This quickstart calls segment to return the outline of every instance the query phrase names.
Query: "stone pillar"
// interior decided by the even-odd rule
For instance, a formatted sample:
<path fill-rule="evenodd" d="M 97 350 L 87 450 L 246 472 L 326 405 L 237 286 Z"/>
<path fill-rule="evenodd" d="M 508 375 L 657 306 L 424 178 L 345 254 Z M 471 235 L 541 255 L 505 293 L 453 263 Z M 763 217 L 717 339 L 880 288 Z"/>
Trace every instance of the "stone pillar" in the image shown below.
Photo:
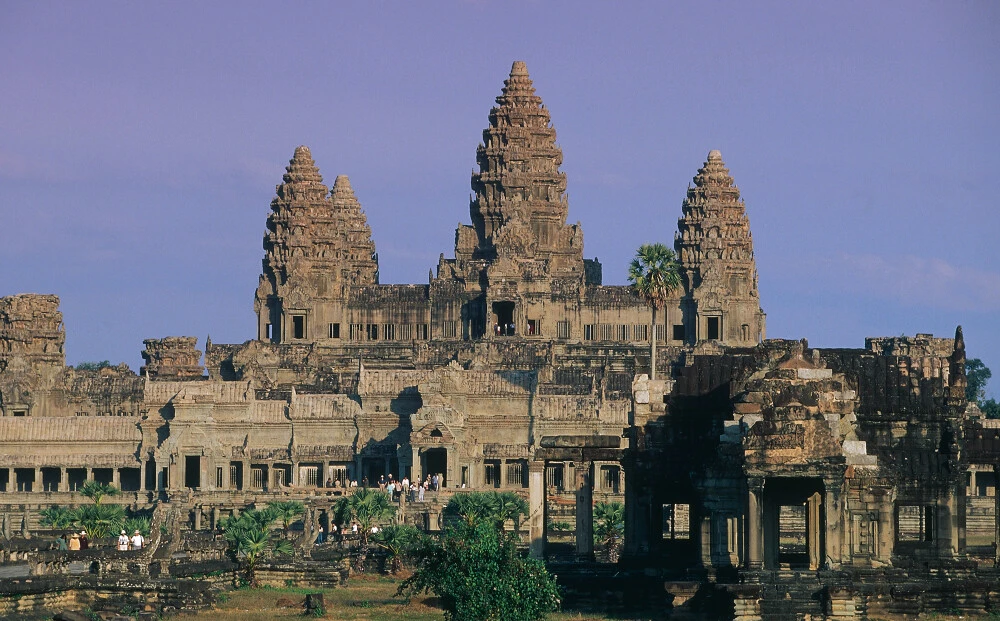
<path fill-rule="evenodd" d="M 12 492 L 17 491 L 16 486 L 16 477 L 15 468 L 9 466 L 8 471 L 8 480 L 7 491 Z"/>
<path fill-rule="evenodd" d="M 748 558 L 748 569 L 757 570 L 763 569 L 763 534 L 761 493 L 762 489 L 758 486 L 752 486 L 748 493 L 747 526 Z"/>
<path fill-rule="evenodd" d="M 87 467 L 86 470 L 86 477 L 85 482 L 93 480 L 93 470 L 91 467 Z"/>
<path fill-rule="evenodd" d="M 806 519 L 807 541 L 809 564 L 809 570 L 814 571 L 819 569 L 823 560 L 822 548 L 820 544 L 822 530 L 820 526 L 821 507 L 822 501 L 820 494 L 817 492 L 810 496 L 807 501 L 807 514 Z"/>
<path fill-rule="evenodd" d="M 218 507 L 213 507 L 211 514 L 211 529 L 214 531 L 218 530 L 220 518 L 220 511 Z"/>
<path fill-rule="evenodd" d="M 423 481 L 423 473 L 420 464 L 420 449 L 417 447 L 412 447 L 411 450 L 412 454 L 411 465 L 411 480 L 420 483 Z"/>
<path fill-rule="evenodd" d="M 576 528 L 575 535 L 577 556 L 584 559 L 591 559 L 593 555 L 593 462 L 589 461 L 577 462 L 576 471 Z"/>
<path fill-rule="evenodd" d="M 34 470 L 34 480 L 32 483 L 32 491 L 34 492 L 45 491 L 42 483 L 41 468 L 37 466 Z"/>
<path fill-rule="evenodd" d="M 824 480 L 825 494 L 824 505 L 826 542 L 825 553 L 829 569 L 839 569 L 842 557 L 843 523 L 842 509 L 840 499 L 840 481 Z"/>
<path fill-rule="evenodd" d="M 703 516 L 700 521 L 700 562 L 702 567 L 708 568 L 713 566 L 712 559 L 712 550 L 714 543 L 712 539 L 712 516 Z"/>
<path fill-rule="evenodd" d="M 120 469 L 116 467 L 112 469 L 112 485 L 120 489 L 121 488 L 120 481 Z"/>
<path fill-rule="evenodd" d="M 508 484 L 507 482 L 506 461 L 503 459 L 499 459 L 499 473 L 500 489 L 506 489 Z"/>
<path fill-rule="evenodd" d="M 244 459 L 242 462 L 242 489 L 245 491 L 250 489 L 250 485 L 252 481 L 251 465 L 249 460 Z"/>
<path fill-rule="evenodd" d="M 194 522 L 193 526 L 194 530 L 199 531 L 202 529 L 202 507 L 199 505 L 195 505 L 193 509 L 194 513 Z"/>
<path fill-rule="evenodd" d="M 148 491 L 146 483 L 147 482 L 146 477 L 148 460 L 140 458 L 140 470 L 139 491 Z"/>
<path fill-rule="evenodd" d="M 545 551 L 545 462 L 532 460 L 528 463 L 529 473 L 529 512 L 528 516 L 529 536 L 529 553 L 532 558 L 540 559 L 544 557 Z"/>
<path fill-rule="evenodd" d="M 290 481 L 285 482 L 294 487 L 299 485 L 299 462 L 293 461 L 291 465 Z"/>

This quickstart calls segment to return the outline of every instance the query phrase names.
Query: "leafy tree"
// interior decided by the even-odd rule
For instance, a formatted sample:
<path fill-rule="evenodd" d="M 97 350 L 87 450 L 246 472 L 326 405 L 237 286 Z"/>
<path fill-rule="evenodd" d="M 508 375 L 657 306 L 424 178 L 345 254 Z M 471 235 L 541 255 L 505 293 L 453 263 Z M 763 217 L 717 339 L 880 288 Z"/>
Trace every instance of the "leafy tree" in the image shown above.
<path fill-rule="evenodd" d="M 359 526 L 360 543 L 358 556 L 355 561 L 356 571 L 363 572 L 370 546 L 369 540 L 371 528 L 391 519 L 396 514 L 396 508 L 389 499 L 387 494 L 376 489 L 360 488 L 350 495 L 339 499 L 334 510 L 341 523 L 356 521 Z"/>
<path fill-rule="evenodd" d="M 457 520 L 445 529 L 439 541 L 429 540 L 417 551 L 418 567 L 412 576 L 399 585 L 399 594 L 411 595 L 429 591 L 439 597 L 448 621 L 537 621 L 559 607 L 559 595 L 555 580 L 549 575 L 541 561 L 522 558 L 517 551 L 514 538 L 509 536 L 490 519 L 475 519 L 471 523 L 465 520 Z"/>
<path fill-rule="evenodd" d="M 76 365 L 74 369 L 81 370 L 97 370 L 111 367 L 112 365 L 109 360 L 104 360 L 99 362 L 93 361 L 88 361 L 82 362 Z"/>
<path fill-rule="evenodd" d="M 990 398 L 979 403 L 979 407 L 987 419 L 1000 419 L 1000 403 L 994 399 Z"/>
<path fill-rule="evenodd" d="M 467 492 L 455 494 L 443 510 L 446 521 L 453 521 L 460 520 L 470 525 L 481 520 L 487 520 L 502 530 L 508 521 L 513 521 L 515 533 L 519 528 L 521 517 L 528 514 L 528 506 L 524 499 L 512 492 Z"/>
<path fill-rule="evenodd" d="M 272 508 L 246 510 L 240 516 L 227 518 L 221 522 L 225 539 L 229 545 L 229 554 L 241 565 L 247 584 L 253 588 L 260 586 L 256 574 L 256 569 L 259 562 L 274 555 L 290 555 L 294 552 L 291 542 L 286 539 L 272 540 L 272 526 L 279 517 Z"/>
<path fill-rule="evenodd" d="M 80 507 L 76 509 L 75 523 L 84 528 L 92 539 L 101 539 L 116 535 L 124 528 L 126 520 L 126 511 L 121 505 L 113 504 L 95 504 Z"/>
<path fill-rule="evenodd" d="M 297 517 L 303 515 L 305 511 L 305 507 L 303 503 L 298 501 L 273 501 L 268 503 L 267 508 L 272 510 L 277 519 L 281 521 L 287 538 L 290 525 L 295 521 Z"/>
<path fill-rule="evenodd" d="M 966 395 L 967 400 L 972 402 L 981 403 L 985 397 L 985 390 L 987 382 L 992 376 L 991 370 L 978 358 L 967 359 L 965 364 L 965 368 L 967 380 Z"/>
<path fill-rule="evenodd" d="M 96 505 L 100 505 L 105 497 L 111 497 L 119 495 L 121 493 L 119 489 L 113 485 L 101 482 L 90 480 L 85 483 L 79 491 L 84 496 L 92 499 Z"/>
<path fill-rule="evenodd" d="M 413 525 L 389 525 L 379 530 L 372 538 L 373 543 L 378 547 L 386 551 L 390 565 L 390 573 L 394 574 L 403 568 L 402 561 L 402 556 L 410 552 L 420 539 L 421 533 Z"/>
<path fill-rule="evenodd" d="M 628 275 L 629 282 L 638 295 L 646 301 L 651 307 L 650 349 L 651 379 L 656 379 L 656 318 L 657 310 L 663 307 L 669 294 L 681 286 L 680 266 L 673 251 L 661 243 L 641 245 L 629 266 Z"/>
<path fill-rule="evenodd" d="M 54 505 L 40 511 L 40 525 L 47 526 L 57 529 L 68 529 L 74 526 L 77 516 L 76 511 L 70 508 Z"/>
<path fill-rule="evenodd" d="M 594 505 L 594 537 L 595 543 L 604 546 L 607 551 L 610 562 L 617 563 L 620 553 L 621 544 L 624 538 L 624 508 L 622 503 L 614 502 L 609 503 L 599 502 Z"/>
<path fill-rule="evenodd" d="M 123 529 L 130 535 L 138 530 L 143 537 L 147 539 L 150 535 L 151 529 L 151 518 L 131 516 L 126 518 Z"/>

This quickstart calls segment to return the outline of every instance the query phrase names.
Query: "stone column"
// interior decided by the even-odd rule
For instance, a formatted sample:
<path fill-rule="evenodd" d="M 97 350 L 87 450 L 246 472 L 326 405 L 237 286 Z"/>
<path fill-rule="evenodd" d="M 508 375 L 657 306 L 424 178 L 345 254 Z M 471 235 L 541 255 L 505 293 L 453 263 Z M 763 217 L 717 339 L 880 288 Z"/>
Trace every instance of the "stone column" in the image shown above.
<path fill-rule="evenodd" d="M 202 507 L 199 505 L 195 505 L 193 509 L 194 513 L 194 522 L 193 526 L 194 530 L 199 531 L 202 529 Z"/>
<path fill-rule="evenodd" d="M 528 517 L 529 535 L 529 553 L 532 558 L 540 559 L 544 557 L 545 551 L 545 462 L 533 460 L 528 463 L 529 473 L 529 513 Z"/>
<path fill-rule="evenodd" d="M 60 468 L 60 480 L 58 488 L 58 491 L 63 492 L 69 491 L 68 468 Z"/>
<path fill-rule="evenodd" d="M 251 466 L 249 460 L 244 459 L 242 462 L 242 489 L 245 491 L 250 489 L 250 485 L 252 481 L 251 472 Z"/>
<path fill-rule="evenodd" d="M 423 478 L 423 474 L 420 465 L 420 449 L 417 447 L 412 447 L 411 450 L 412 454 L 411 463 L 411 480 L 421 484 Z"/>
<path fill-rule="evenodd" d="M 220 511 L 218 507 L 213 507 L 211 514 L 211 528 L 214 532 L 218 529 L 220 517 Z"/>
<path fill-rule="evenodd" d="M 146 477 L 148 460 L 140 458 L 140 470 L 139 491 L 148 491 L 146 483 L 147 482 Z"/>
<path fill-rule="evenodd" d="M 712 516 L 703 516 L 700 521 L 700 562 L 702 567 L 707 568 L 712 567 L 712 549 L 715 544 L 712 537 Z"/>
<path fill-rule="evenodd" d="M 112 485 L 120 489 L 121 485 L 120 484 L 120 469 L 116 467 L 112 469 Z"/>
<path fill-rule="evenodd" d="M 35 492 L 44 491 L 44 487 L 42 483 L 41 468 L 37 466 L 34 470 L 34 480 L 32 484 L 32 491 Z"/>
<path fill-rule="evenodd" d="M 825 551 L 827 562 L 829 569 L 839 569 L 842 557 L 842 547 L 843 519 L 840 498 L 841 481 L 824 480 L 825 493 L 824 504 L 826 542 Z"/>
<path fill-rule="evenodd" d="M 761 486 L 753 485 L 748 492 L 747 527 L 748 557 L 748 569 L 757 570 L 763 569 L 763 536 Z"/>
<path fill-rule="evenodd" d="M 8 471 L 8 483 L 7 488 L 8 492 L 12 492 L 17 491 L 16 486 L 16 475 L 15 468 L 9 466 Z"/>
<path fill-rule="evenodd" d="M 818 492 L 810 496 L 807 501 L 807 515 L 806 520 L 809 569 L 813 571 L 820 569 L 823 559 L 823 551 L 820 545 L 821 535 L 820 521 L 822 500 Z"/>
<path fill-rule="evenodd" d="M 93 480 L 93 468 L 87 466 L 86 471 L 86 477 L 85 482 Z"/>
<path fill-rule="evenodd" d="M 292 461 L 291 466 L 290 480 L 285 483 L 294 486 L 299 486 L 299 462 Z"/>
<path fill-rule="evenodd" d="M 507 460 L 501 459 L 499 461 L 499 473 L 498 473 L 500 484 L 500 489 L 506 489 L 508 484 L 507 482 L 506 461 Z"/>
<path fill-rule="evenodd" d="M 577 556 L 586 559 L 591 559 L 593 555 L 593 462 L 589 461 L 577 462 L 576 471 L 576 528 L 575 535 Z"/>

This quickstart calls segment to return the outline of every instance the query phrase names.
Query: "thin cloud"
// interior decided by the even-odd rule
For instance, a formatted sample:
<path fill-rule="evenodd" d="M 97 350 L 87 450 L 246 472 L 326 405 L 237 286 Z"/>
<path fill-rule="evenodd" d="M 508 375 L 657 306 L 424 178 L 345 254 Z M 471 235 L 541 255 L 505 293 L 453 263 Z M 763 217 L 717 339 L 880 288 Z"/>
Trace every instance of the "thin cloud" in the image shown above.
<path fill-rule="evenodd" d="M 841 268 L 864 293 L 905 303 L 954 310 L 985 312 L 1000 310 L 1000 274 L 977 269 L 955 266 L 940 258 L 927 258 L 908 255 L 888 257 L 871 254 L 846 254 L 841 257 Z"/>

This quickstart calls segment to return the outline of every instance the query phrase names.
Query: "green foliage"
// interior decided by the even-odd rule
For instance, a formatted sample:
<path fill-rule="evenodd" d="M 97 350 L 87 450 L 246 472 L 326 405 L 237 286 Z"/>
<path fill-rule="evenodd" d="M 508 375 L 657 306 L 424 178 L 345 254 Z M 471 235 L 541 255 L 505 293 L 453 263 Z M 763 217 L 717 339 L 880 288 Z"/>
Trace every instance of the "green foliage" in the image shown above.
<path fill-rule="evenodd" d="M 59 529 L 68 529 L 74 526 L 77 516 L 76 511 L 70 508 L 54 505 L 40 511 L 40 525 Z"/>
<path fill-rule="evenodd" d="M 103 360 L 98 362 L 94 361 L 87 361 L 79 363 L 75 367 L 76 370 L 97 370 L 105 368 L 109 368 L 113 366 L 109 360 Z"/>
<path fill-rule="evenodd" d="M 287 535 L 289 527 L 295 521 L 297 517 L 303 515 L 305 511 L 304 503 L 297 501 L 273 501 L 268 503 L 267 508 L 273 511 L 276 519 L 282 521 L 283 529 Z"/>
<path fill-rule="evenodd" d="M 987 419 L 1000 419 L 1000 403 L 993 398 L 985 399 L 987 381 L 993 376 L 991 371 L 979 358 L 967 359 L 965 368 L 967 380 L 966 395 L 967 400 L 976 403 Z"/>
<path fill-rule="evenodd" d="M 968 401 L 972 402 L 981 403 L 985 397 L 985 389 L 988 381 L 992 376 L 991 370 L 978 358 L 967 359 L 965 364 L 966 378 L 967 378 L 966 397 Z"/>
<path fill-rule="evenodd" d="M 105 497 L 111 497 L 119 495 L 121 493 L 120 489 L 110 484 L 90 480 L 85 483 L 79 491 L 84 496 L 92 499 L 96 505 L 100 505 L 102 501 Z"/>
<path fill-rule="evenodd" d="M 992 399 L 987 399 L 979 403 L 979 407 L 983 412 L 986 418 L 991 419 L 1000 419 L 1000 402 L 991 398 Z"/>
<path fill-rule="evenodd" d="M 628 279 L 635 292 L 651 306 L 650 345 L 650 379 L 656 379 L 656 311 L 663 306 L 671 292 L 681 286 L 681 268 L 673 251 L 661 243 L 641 245 L 628 268 Z"/>
<path fill-rule="evenodd" d="M 261 509 L 252 509 L 245 511 L 237 517 L 229 517 L 220 522 L 225 538 L 229 545 L 229 554 L 242 566 L 246 583 L 253 589 L 259 586 L 256 576 L 256 567 L 260 561 L 275 555 L 290 555 L 294 552 L 291 542 L 286 539 L 272 539 L 272 526 L 280 517 L 272 507 Z"/>
<path fill-rule="evenodd" d="M 126 515 L 124 507 L 114 504 L 95 504 L 80 507 L 75 510 L 76 516 L 75 523 L 84 528 L 92 539 L 98 539 L 110 537 L 118 534 L 125 527 Z"/>
<path fill-rule="evenodd" d="M 641 245 L 628 268 L 628 281 L 637 293 L 641 297 L 653 308 L 661 308 L 665 303 L 669 293 L 681 286 L 680 268 L 673 251 L 661 243 Z"/>
<path fill-rule="evenodd" d="M 151 530 L 151 522 L 150 518 L 144 517 L 133 517 L 135 516 L 126 518 L 124 525 L 124 530 L 131 536 L 137 529 L 144 538 L 149 538 Z"/>
<path fill-rule="evenodd" d="M 398 593 L 408 595 L 429 592 L 439 597 L 448 621 L 537 621 L 559 607 L 558 587 L 539 560 L 522 558 L 517 552 L 514 538 L 506 535 L 492 519 L 476 519 L 471 523 L 462 519 L 447 527 L 438 541 L 428 540 L 417 553 L 418 567 L 414 574 L 400 585 Z"/>
<path fill-rule="evenodd" d="M 376 489 L 366 488 L 357 488 L 351 495 L 339 498 L 334 508 L 335 518 L 341 525 L 355 520 L 359 526 L 359 534 L 360 540 L 359 553 L 355 561 L 355 567 L 357 571 L 363 572 L 370 546 L 369 538 L 372 526 L 378 525 L 392 518 L 396 512 L 396 508 L 389 499 L 387 494 Z"/>
<path fill-rule="evenodd" d="M 420 540 L 422 534 L 413 525 L 390 525 L 381 529 L 372 538 L 374 545 L 386 551 L 390 565 L 390 573 L 395 573 L 403 568 L 402 559 L 404 555 L 412 552 Z"/>
<path fill-rule="evenodd" d="M 453 496 L 444 510 L 445 522 L 462 521 L 469 525 L 485 520 L 502 529 L 509 520 L 514 523 L 515 533 L 519 527 L 521 518 L 528 514 L 528 506 L 524 499 L 512 492 L 470 492 L 458 493 Z"/>
<path fill-rule="evenodd" d="M 604 546 L 608 553 L 609 559 L 613 563 L 618 561 L 621 545 L 624 538 L 624 508 L 621 502 L 598 502 L 594 507 L 593 513 L 594 517 L 594 543 Z"/>

